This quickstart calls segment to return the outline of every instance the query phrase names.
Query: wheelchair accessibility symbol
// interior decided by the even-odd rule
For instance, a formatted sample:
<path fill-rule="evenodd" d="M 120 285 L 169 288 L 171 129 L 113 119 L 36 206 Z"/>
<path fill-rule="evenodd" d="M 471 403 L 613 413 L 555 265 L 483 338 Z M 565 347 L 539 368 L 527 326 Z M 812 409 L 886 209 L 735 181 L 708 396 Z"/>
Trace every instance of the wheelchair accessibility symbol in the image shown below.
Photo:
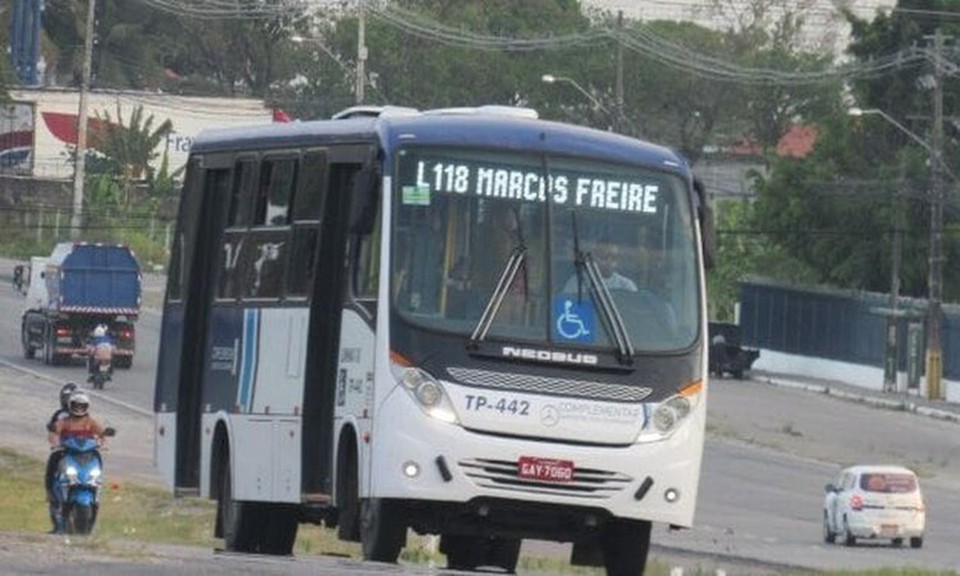
<path fill-rule="evenodd" d="M 558 339 L 575 342 L 595 342 L 595 312 L 592 301 L 588 299 L 578 300 L 568 297 L 560 297 L 555 299 L 553 308 L 555 321 L 555 331 L 554 336 Z"/>

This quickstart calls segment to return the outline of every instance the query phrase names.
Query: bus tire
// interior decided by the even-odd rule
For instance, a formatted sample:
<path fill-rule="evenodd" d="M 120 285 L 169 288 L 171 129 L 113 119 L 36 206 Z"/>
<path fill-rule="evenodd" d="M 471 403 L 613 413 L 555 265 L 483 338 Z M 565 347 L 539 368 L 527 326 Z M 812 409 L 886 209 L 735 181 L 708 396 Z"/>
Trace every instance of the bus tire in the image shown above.
<path fill-rule="evenodd" d="M 501 568 L 508 574 L 515 574 L 522 540 L 515 538 L 507 538 L 442 534 L 440 550 L 447 556 L 447 568 L 453 570 L 460 570 L 471 571 L 483 566 L 493 566 Z"/>
<path fill-rule="evenodd" d="M 261 552 L 269 555 L 287 556 L 292 555 L 293 549 L 296 539 L 298 527 L 297 514 L 293 507 L 276 505 L 264 510 L 267 520 L 263 531 L 265 535 Z"/>
<path fill-rule="evenodd" d="M 259 552 L 259 542 L 257 536 L 257 530 L 261 528 L 256 508 L 252 503 L 238 502 L 233 499 L 232 481 L 229 463 L 229 457 L 226 453 L 221 460 L 221 470 L 220 474 L 221 484 L 218 496 L 218 515 L 221 523 L 225 550 L 235 552 L 252 553 Z"/>
<path fill-rule="evenodd" d="M 404 513 L 401 505 L 395 501 L 387 499 L 372 498 L 361 500 L 361 543 L 364 560 L 391 563 L 396 563 L 400 553 L 406 542 L 406 533 L 407 529 L 404 519 Z"/>
<path fill-rule="evenodd" d="M 607 576 L 643 576 L 650 545 L 651 523 L 647 521 L 636 521 L 620 519 L 613 519 L 606 525 L 601 541 L 603 549 L 604 561 Z"/>
<path fill-rule="evenodd" d="M 338 511 L 337 535 L 341 541 L 356 542 L 361 542 L 360 520 L 359 479 L 356 446 L 352 432 L 345 431 L 338 454 L 336 489 L 336 504 Z"/>

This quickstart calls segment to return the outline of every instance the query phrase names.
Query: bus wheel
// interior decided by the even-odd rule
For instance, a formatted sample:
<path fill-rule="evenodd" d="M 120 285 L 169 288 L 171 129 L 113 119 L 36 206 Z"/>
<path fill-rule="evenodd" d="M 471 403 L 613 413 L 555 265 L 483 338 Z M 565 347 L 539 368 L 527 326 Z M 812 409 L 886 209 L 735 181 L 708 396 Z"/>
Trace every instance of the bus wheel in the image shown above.
<path fill-rule="evenodd" d="M 291 507 L 279 506 L 274 506 L 265 510 L 267 523 L 262 528 L 264 539 L 262 552 L 266 554 L 285 556 L 291 555 L 296 538 L 298 526 L 296 510 Z"/>
<path fill-rule="evenodd" d="M 356 451 L 351 440 L 347 445 L 343 446 L 338 450 L 337 483 L 336 490 L 337 498 L 338 518 L 337 535 L 341 541 L 360 542 L 360 519 L 359 482 Z"/>
<path fill-rule="evenodd" d="M 473 570 L 482 566 L 492 566 L 502 568 L 506 573 L 511 574 L 515 573 L 521 545 L 521 539 L 444 534 L 441 538 L 441 552 L 447 556 L 447 568 L 453 570 Z"/>
<path fill-rule="evenodd" d="M 363 558 L 367 560 L 390 563 L 396 563 L 400 552 L 406 542 L 406 532 L 407 528 L 404 522 L 404 513 L 401 506 L 395 501 L 384 499 L 371 498 L 361 501 L 361 539 Z"/>
<path fill-rule="evenodd" d="M 228 457 L 223 457 L 221 464 L 221 486 L 218 498 L 218 513 L 220 517 L 225 547 L 228 551 L 252 553 L 259 552 L 259 544 L 256 531 L 260 529 L 257 511 L 251 503 L 238 502 L 233 499 L 232 482 Z"/>
<path fill-rule="evenodd" d="M 651 522 L 616 519 L 609 522 L 606 526 L 601 539 L 607 576 L 643 576 L 650 545 Z"/>

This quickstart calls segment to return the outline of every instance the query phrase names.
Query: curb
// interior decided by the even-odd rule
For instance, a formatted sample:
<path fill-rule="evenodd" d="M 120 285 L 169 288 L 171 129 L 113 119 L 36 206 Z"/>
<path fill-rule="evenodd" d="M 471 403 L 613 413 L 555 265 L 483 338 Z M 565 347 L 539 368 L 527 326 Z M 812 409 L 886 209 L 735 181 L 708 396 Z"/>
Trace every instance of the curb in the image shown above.
<path fill-rule="evenodd" d="M 891 410 L 908 412 L 936 419 L 960 423 L 960 414 L 953 412 L 921 405 L 908 400 L 895 400 L 880 398 L 868 395 L 832 388 L 828 385 L 822 385 L 786 379 L 763 377 L 757 377 L 754 381 L 780 387 L 795 389 L 833 396 L 846 400 L 859 402 Z"/>

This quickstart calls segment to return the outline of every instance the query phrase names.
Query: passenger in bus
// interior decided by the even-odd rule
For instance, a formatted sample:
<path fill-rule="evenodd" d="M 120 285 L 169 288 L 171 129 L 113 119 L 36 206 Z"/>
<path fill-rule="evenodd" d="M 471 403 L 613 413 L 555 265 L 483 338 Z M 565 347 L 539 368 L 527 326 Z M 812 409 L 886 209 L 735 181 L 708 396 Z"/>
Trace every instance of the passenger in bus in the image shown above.
<path fill-rule="evenodd" d="M 516 208 L 501 204 L 493 207 L 486 227 L 481 236 L 482 244 L 473 274 L 478 281 L 474 285 L 480 292 L 480 300 L 484 303 L 492 296 L 502 274 L 506 269 L 512 253 L 524 243 Z M 530 252 L 528 251 L 524 262 L 519 269 L 507 291 L 496 319 L 511 324 L 523 323 L 529 295 Z"/>
<path fill-rule="evenodd" d="M 620 249 L 618 245 L 608 240 L 602 240 L 596 246 L 592 253 L 592 258 L 596 263 L 605 286 L 609 290 L 619 290 L 633 292 L 637 292 L 638 288 L 635 282 L 617 271 L 620 261 Z M 578 285 L 581 281 L 583 288 L 587 289 L 589 282 L 584 271 L 582 279 L 578 281 L 576 272 L 569 277 L 563 288 L 563 293 L 574 293 L 578 291 Z"/>
<path fill-rule="evenodd" d="M 440 304 L 444 279 L 443 275 L 444 269 L 446 240 L 443 227 L 444 222 L 442 213 L 436 208 L 429 214 L 429 225 L 423 233 L 415 235 L 399 252 L 405 263 L 398 271 L 395 284 L 399 300 L 405 308 L 418 313 L 433 314 L 440 312 Z"/>

